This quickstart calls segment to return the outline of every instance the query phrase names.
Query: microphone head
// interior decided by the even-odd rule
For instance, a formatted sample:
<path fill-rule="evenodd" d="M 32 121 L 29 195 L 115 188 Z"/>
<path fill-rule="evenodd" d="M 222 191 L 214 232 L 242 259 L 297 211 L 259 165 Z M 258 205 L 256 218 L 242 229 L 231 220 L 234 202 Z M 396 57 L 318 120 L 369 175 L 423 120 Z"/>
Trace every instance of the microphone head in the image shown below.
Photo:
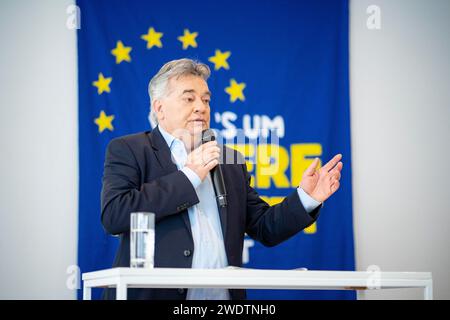
<path fill-rule="evenodd" d="M 215 141 L 216 139 L 214 132 L 212 129 L 205 129 L 202 133 L 202 144 L 212 141 Z"/>

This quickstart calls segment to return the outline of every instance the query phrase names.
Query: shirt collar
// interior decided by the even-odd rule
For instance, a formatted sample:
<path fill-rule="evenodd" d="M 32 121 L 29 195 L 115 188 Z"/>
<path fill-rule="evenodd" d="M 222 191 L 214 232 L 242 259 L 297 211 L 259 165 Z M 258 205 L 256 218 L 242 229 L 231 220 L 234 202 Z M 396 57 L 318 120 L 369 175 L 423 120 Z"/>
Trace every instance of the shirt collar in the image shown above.
<path fill-rule="evenodd" d="M 170 149 L 171 149 L 173 144 L 175 140 L 179 140 L 165 130 L 160 126 L 158 124 L 158 128 L 160 132 Z"/>

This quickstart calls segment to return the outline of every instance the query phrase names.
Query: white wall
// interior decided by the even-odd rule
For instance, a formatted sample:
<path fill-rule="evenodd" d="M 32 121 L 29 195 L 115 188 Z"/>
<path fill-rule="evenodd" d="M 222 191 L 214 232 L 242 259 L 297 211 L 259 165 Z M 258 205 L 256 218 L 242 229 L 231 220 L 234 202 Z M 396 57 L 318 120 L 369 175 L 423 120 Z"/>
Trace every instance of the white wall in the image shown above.
<path fill-rule="evenodd" d="M 433 271 L 435 298 L 450 299 L 450 238 L 449 234 L 450 218 L 450 172 L 447 164 L 450 157 L 450 40 L 450 0 L 357 0 L 351 3 L 351 117 L 353 164 L 354 222 L 357 268 L 364 271 L 370 265 L 378 265 L 382 271 Z M 420 290 L 391 290 L 365 293 L 360 298 L 422 298 Z M 373 3 L 381 8 L 381 30 L 373 31 L 366 29 L 366 8 Z"/>
<path fill-rule="evenodd" d="M 0 52 L 0 178 L 0 299 L 70 299 L 75 297 L 75 292 L 66 288 L 66 270 L 69 265 L 76 264 L 77 246 L 78 151 L 77 134 L 77 82 L 76 33 L 66 28 L 66 8 L 71 1 L 2 0 L 0 4 L 0 30 L 2 45 Z"/>
<path fill-rule="evenodd" d="M 449 94 L 450 76 L 449 60 L 450 2 L 446 0 L 356 0 L 351 3 L 351 97 L 355 233 L 357 264 L 358 270 L 364 270 L 370 265 L 378 265 L 383 271 L 433 271 L 436 298 L 450 299 L 450 255 L 449 251 L 450 199 L 448 183 L 450 176 L 446 163 L 449 158 L 450 118 Z M 76 293 L 66 287 L 66 268 L 76 263 L 78 178 L 76 33 L 66 28 L 66 8 L 73 1 L 53 0 L 3 0 L 0 4 L 0 33 L 4 44 L 0 53 L 0 145 L 2 152 L 0 163 L 0 299 L 32 298 L 71 299 Z M 393 290 L 360 294 L 360 298 L 422 298 L 419 290 Z M 371 31 L 366 28 L 366 8 L 371 4 L 379 4 L 382 14 L 382 30 Z"/>

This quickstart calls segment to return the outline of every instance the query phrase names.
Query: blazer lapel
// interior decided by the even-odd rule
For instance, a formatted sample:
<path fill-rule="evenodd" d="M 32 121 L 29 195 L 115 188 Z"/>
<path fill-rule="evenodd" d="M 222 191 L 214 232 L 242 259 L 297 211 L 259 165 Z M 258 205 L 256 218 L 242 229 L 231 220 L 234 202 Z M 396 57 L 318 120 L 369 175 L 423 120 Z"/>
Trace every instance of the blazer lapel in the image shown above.
<path fill-rule="evenodd" d="M 220 164 L 224 178 L 225 189 L 228 190 L 227 195 L 227 206 L 222 208 L 218 206 L 218 208 L 222 230 L 225 249 L 227 257 L 229 262 L 232 261 L 230 257 L 231 251 L 227 248 L 229 248 L 228 239 L 229 232 L 228 227 L 228 218 L 229 210 L 231 210 L 230 195 L 229 191 L 231 188 L 232 184 L 229 178 L 228 165 Z"/>
<path fill-rule="evenodd" d="M 224 243 L 226 243 L 227 229 L 227 207 L 218 207 L 219 211 L 220 218 L 222 231 L 223 235 Z"/>
<path fill-rule="evenodd" d="M 159 132 L 159 127 L 156 127 L 148 134 L 152 147 L 155 152 L 156 158 L 157 158 L 162 171 L 164 175 L 172 173 L 177 171 L 178 169 L 176 165 L 172 160 L 171 153 L 170 149 L 160 131 Z M 192 238 L 192 232 L 189 218 L 187 210 L 185 212 L 181 213 L 181 215 Z"/>
<path fill-rule="evenodd" d="M 229 163 L 228 160 L 229 157 L 227 152 L 228 152 L 227 148 L 223 145 L 220 145 L 221 152 L 220 153 L 219 166 L 221 167 L 223 175 L 225 187 L 225 191 L 226 189 L 231 187 L 230 186 L 227 182 L 227 166 L 223 164 L 225 164 Z M 218 207 L 223 235 L 224 243 L 226 243 L 227 233 L 227 219 L 228 213 L 227 211 L 230 204 L 229 203 L 229 193 L 227 193 L 227 199 L 228 203 L 226 207 Z"/>
<path fill-rule="evenodd" d="M 157 158 L 162 171 L 164 174 L 168 174 L 174 172 L 178 170 L 176 164 L 172 161 L 171 157 L 171 153 L 170 149 L 157 126 L 148 134 L 152 147 L 155 152 L 156 158 Z"/>

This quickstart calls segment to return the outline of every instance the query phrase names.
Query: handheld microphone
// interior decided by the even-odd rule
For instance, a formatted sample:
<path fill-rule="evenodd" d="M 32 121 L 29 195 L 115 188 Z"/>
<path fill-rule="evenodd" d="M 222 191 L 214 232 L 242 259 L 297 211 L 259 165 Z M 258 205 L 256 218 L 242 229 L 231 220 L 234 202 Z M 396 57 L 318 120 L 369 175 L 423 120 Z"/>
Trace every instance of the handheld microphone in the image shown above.
<path fill-rule="evenodd" d="M 227 207 L 227 197 L 222 170 L 222 169 L 219 163 L 217 166 L 213 168 L 210 172 L 215 193 L 218 206 L 221 207 Z M 214 132 L 210 129 L 207 129 L 202 132 L 202 144 L 212 141 L 215 141 L 216 139 Z"/>

